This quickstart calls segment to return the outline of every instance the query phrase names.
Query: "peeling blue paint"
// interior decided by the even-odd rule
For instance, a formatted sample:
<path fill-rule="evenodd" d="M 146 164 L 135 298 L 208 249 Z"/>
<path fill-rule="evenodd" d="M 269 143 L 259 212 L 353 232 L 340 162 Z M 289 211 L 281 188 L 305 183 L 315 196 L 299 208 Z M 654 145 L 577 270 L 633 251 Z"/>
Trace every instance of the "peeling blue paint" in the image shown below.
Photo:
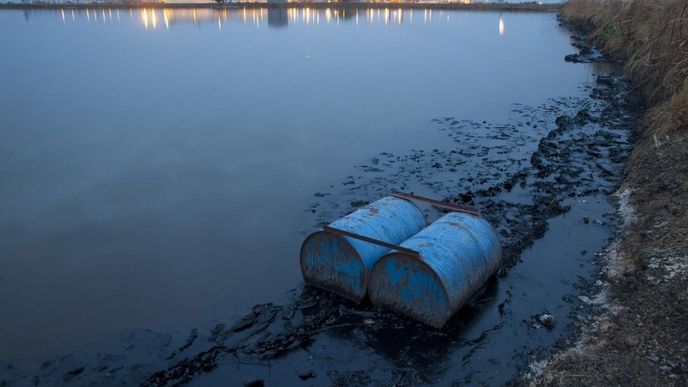
<path fill-rule="evenodd" d="M 501 248 L 499 238 L 494 229 L 486 220 L 476 216 L 463 213 L 451 213 L 444 216 L 417 234 L 402 243 L 401 246 L 419 252 L 421 257 L 415 257 L 396 251 L 391 252 L 380 259 L 371 272 L 369 284 L 369 295 L 374 304 L 382 305 L 414 319 L 436 327 L 441 327 L 487 280 L 499 267 L 501 260 Z"/>
<path fill-rule="evenodd" d="M 388 248 L 355 239 L 321 231 L 317 231 L 309 236 L 303 243 L 300 256 L 302 273 L 306 283 L 334 292 L 346 298 L 359 302 L 365 297 L 368 285 L 369 272 L 380 257 L 389 252 Z M 330 224 L 334 228 L 354 233 L 393 244 L 399 244 L 420 231 L 426 224 L 422 211 L 413 203 L 407 200 L 393 197 L 385 197 Z"/>

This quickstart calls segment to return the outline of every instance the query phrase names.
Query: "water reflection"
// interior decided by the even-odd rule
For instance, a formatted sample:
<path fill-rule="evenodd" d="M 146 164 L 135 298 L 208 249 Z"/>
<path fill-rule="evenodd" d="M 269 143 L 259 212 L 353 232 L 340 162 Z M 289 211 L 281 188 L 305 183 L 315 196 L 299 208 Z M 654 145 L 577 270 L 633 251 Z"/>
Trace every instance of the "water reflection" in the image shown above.
<path fill-rule="evenodd" d="M 259 28 L 266 25 L 270 28 L 285 28 L 291 23 L 308 25 L 335 24 L 342 22 L 352 23 L 357 26 L 376 25 L 390 25 L 419 24 L 428 25 L 439 22 L 447 24 L 460 23 L 460 18 L 452 19 L 450 11 L 426 9 L 378 8 L 374 9 L 356 8 L 341 9 L 333 8 L 300 8 L 278 7 L 263 8 L 244 7 L 219 9 L 207 8 L 190 9 L 160 8 L 145 8 L 124 10 L 116 9 L 62 9 L 58 11 L 34 10 L 24 10 L 25 20 L 30 21 L 32 14 L 54 12 L 63 24 L 84 22 L 119 23 L 125 15 L 146 30 L 169 29 L 177 25 L 191 24 L 198 25 L 212 25 L 221 30 L 224 24 L 233 23 L 254 24 Z M 498 22 L 498 35 L 505 35 L 505 18 L 500 14 Z M 422 12 L 422 18 L 416 15 Z"/>
<path fill-rule="evenodd" d="M 288 13 L 286 8 L 280 7 L 274 8 L 268 8 L 268 27 L 286 27 L 288 24 Z"/>
<path fill-rule="evenodd" d="M 216 0 L 126 0 L 121 1 L 113 0 L 53 0 L 49 1 L 41 0 L 10 0 L 5 2 L 9 4 L 106 4 L 129 4 L 138 6 L 163 3 L 168 4 L 213 4 L 217 2 Z M 227 4 L 286 4 L 295 3 L 304 4 L 322 2 L 318 0 L 225 0 L 219 2 Z M 492 1 L 486 0 L 475 1 L 471 0 L 434 0 L 430 1 L 424 1 L 424 3 L 431 4 L 456 4 L 489 3 Z M 406 3 L 409 0 L 356 0 L 345 2 L 362 4 L 369 3 L 394 4 Z M 332 0 L 327 2 L 337 3 L 346 1 L 338 0 Z M 512 1 L 517 3 L 518 1 Z"/>
<path fill-rule="evenodd" d="M 510 123 L 514 101 L 535 106 L 552 97 L 576 95 L 588 71 L 561 60 L 571 49 L 568 32 L 558 29 L 553 13 L 503 13 L 510 34 L 498 36 L 499 13 L 409 9 L 387 6 L 380 9 L 298 9 L 288 6 L 271 16 L 268 8 L 196 9 L 120 9 L 94 6 L 78 10 L 65 6 L 63 10 L 31 10 L 28 24 L 21 11 L 0 11 L 0 85 L 0 158 L 5 184 L 1 185 L 0 224 L 4 237 L 0 239 L 0 359 L 64 353 L 126 329 L 145 327 L 166 330 L 243 313 L 256 303 L 276 302 L 301 281 L 297 255 L 305 230 L 310 231 L 317 219 L 309 210 L 316 192 L 330 192 L 348 176 L 367 176 L 358 168 L 383 151 L 406 157 L 412 149 L 454 148 L 455 144 L 429 121 L 436 116 Z M 358 199 L 368 199 L 378 193 L 363 187 L 350 192 Z M 456 182 L 464 169 L 431 176 Z M 408 189 L 437 190 L 421 181 Z M 351 201 L 332 198 L 345 211 Z M 387 173 L 372 172 L 370 178 L 385 177 Z M 388 171 L 404 166 L 398 161 Z"/>

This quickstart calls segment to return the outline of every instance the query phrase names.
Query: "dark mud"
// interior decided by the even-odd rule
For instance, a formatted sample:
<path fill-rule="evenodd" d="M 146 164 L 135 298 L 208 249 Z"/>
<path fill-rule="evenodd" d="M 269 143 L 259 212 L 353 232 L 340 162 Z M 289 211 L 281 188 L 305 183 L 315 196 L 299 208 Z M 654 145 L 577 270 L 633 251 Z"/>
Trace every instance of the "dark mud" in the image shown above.
<path fill-rule="evenodd" d="M 584 334 L 575 346 L 552 356 L 542 358 L 517 384 L 535 386 L 606 386 L 613 385 L 636 386 L 688 386 L 688 336 L 685 329 L 688 323 L 688 208 L 685 204 L 688 200 L 688 132 L 679 130 L 660 136 L 644 127 L 647 123 L 644 118 L 640 121 L 632 152 L 617 196 L 620 202 L 620 212 L 624 217 L 623 231 L 607 253 L 603 280 L 604 288 L 595 299 L 593 313 L 580 324 Z M 595 27 L 574 25 L 567 26 L 582 36 L 589 36 Z"/>
<path fill-rule="evenodd" d="M 256 305 L 251 312 L 237 322 L 219 321 L 177 335 L 138 330 L 103 347 L 100 352 L 71 355 L 37 364 L 1 364 L 0 386 L 73 384 L 214 385 L 464 385 L 498 385 L 508 383 L 533 359 L 571 344 L 578 320 L 583 320 L 585 305 L 579 298 L 596 293 L 597 253 L 608 244 L 615 220 L 606 196 L 617 187 L 629 148 L 629 135 L 637 102 L 620 76 L 610 74 L 597 77 L 596 84 L 586 89 L 590 97 L 555 99 L 540 107 L 514 106 L 512 118 L 505 123 L 475 122 L 453 117 L 439 117 L 431 121 L 437 130 L 446 131 L 449 141 L 433 150 L 418 149 L 402 155 L 383 152 L 359 167 L 360 173 L 342 179 L 341 184 L 314 195 L 314 203 L 306 210 L 313 218 L 314 229 L 388 193 L 399 190 L 475 206 L 495 225 L 502 239 L 505 263 L 499 273 L 440 331 L 401 318 L 366 303 L 358 306 L 312 288 L 293 289 L 289 303 Z M 431 207 L 424 208 L 429 220 L 439 217 L 440 211 Z"/>

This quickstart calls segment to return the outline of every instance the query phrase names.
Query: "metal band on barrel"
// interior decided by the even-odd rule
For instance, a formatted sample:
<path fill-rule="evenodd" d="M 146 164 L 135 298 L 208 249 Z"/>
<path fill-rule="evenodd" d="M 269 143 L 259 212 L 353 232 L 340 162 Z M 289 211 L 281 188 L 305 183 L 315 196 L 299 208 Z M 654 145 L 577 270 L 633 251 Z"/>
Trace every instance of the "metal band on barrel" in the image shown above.
<path fill-rule="evenodd" d="M 477 216 L 481 216 L 479 210 L 473 207 L 463 206 L 457 205 L 436 200 L 415 195 L 401 192 L 393 192 L 390 196 L 396 197 L 402 199 L 425 202 L 434 206 L 458 212 L 466 213 Z"/>
<path fill-rule="evenodd" d="M 327 226 L 323 226 L 323 231 L 357 239 L 365 242 L 389 248 L 415 257 L 419 257 L 420 255 L 417 251 L 413 250 L 397 245 L 365 236 L 351 232 L 331 227 L 326 225 Z"/>

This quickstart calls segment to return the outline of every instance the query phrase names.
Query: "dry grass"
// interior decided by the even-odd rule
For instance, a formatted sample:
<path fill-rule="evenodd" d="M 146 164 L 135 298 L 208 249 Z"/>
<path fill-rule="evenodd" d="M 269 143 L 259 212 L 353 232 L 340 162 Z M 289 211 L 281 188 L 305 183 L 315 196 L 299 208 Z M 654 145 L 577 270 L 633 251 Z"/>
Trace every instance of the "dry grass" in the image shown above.
<path fill-rule="evenodd" d="M 688 121 L 688 85 L 684 85 L 684 87 L 677 93 L 673 95 L 666 101 L 657 105 L 649 110 L 644 117 L 640 128 L 643 132 L 644 137 L 653 136 L 657 137 L 661 139 L 671 134 L 686 128 Z"/>
<path fill-rule="evenodd" d="M 644 93 L 651 108 L 642 126 L 646 134 L 663 135 L 688 128 L 688 85 L 686 81 L 688 74 L 688 0 L 633 0 L 628 2 L 619 0 L 571 0 L 562 7 L 562 16 L 569 22 L 581 25 L 591 32 L 590 37 L 597 43 L 613 58 L 625 64 L 625 73 Z"/>

